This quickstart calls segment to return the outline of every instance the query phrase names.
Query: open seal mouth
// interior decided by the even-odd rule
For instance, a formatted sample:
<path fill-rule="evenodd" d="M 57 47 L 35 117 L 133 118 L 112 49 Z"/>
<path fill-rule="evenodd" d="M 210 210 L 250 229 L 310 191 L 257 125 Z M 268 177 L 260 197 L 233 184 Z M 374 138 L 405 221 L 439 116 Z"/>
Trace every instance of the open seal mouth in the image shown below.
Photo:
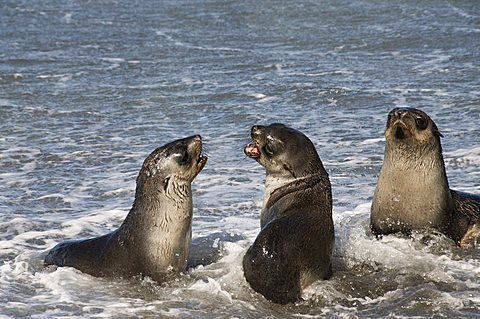
<path fill-rule="evenodd" d="M 393 125 L 393 131 L 395 138 L 400 140 L 408 137 L 411 135 L 410 131 L 408 127 L 403 121 L 399 120 L 397 120 Z"/>
<path fill-rule="evenodd" d="M 395 130 L 395 136 L 397 139 L 401 139 L 405 138 L 405 133 L 403 128 L 399 126 L 397 126 Z"/>
<path fill-rule="evenodd" d="M 198 158 L 197 159 L 196 164 L 197 172 L 200 172 L 202 170 L 206 163 L 208 159 L 209 158 L 201 153 L 200 153 Z"/>
<path fill-rule="evenodd" d="M 255 159 L 260 157 L 260 150 L 257 145 L 253 142 L 253 143 L 248 144 L 244 149 L 245 154 L 250 157 Z"/>
<path fill-rule="evenodd" d="M 407 125 L 401 121 L 399 121 L 395 123 L 394 130 L 393 132 L 396 139 L 401 140 L 402 140 L 410 136 L 411 134 L 409 129 Z"/>

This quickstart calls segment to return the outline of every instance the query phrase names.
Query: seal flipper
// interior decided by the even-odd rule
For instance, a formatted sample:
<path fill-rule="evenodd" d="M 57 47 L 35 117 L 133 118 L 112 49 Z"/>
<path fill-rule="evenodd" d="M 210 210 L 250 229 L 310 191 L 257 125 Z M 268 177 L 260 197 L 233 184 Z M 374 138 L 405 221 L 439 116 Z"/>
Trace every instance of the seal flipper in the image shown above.
<path fill-rule="evenodd" d="M 53 248 L 49 252 L 45 257 L 44 262 L 45 266 L 52 265 L 61 266 L 59 267 L 67 266 L 74 267 L 84 272 L 97 276 L 105 275 L 103 272 L 101 273 L 95 270 L 101 262 L 105 245 L 112 235 L 108 234 L 100 237 L 82 240 L 72 240 L 59 243 Z"/>
<path fill-rule="evenodd" d="M 450 190 L 454 204 L 454 210 L 452 218 L 452 223 L 450 227 L 450 235 L 462 248 L 466 248 L 476 239 L 480 239 L 480 196 L 457 191 Z"/>

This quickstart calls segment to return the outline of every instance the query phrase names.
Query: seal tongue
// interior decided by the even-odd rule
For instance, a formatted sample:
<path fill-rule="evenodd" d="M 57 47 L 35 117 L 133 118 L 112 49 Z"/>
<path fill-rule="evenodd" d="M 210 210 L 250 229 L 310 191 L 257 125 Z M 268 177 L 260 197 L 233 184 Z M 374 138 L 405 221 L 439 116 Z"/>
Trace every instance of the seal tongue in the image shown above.
<path fill-rule="evenodd" d="M 253 143 L 247 145 L 244 150 L 247 156 L 254 158 L 258 158 L 260 155 L 260 151 L 258 147 Z"/>

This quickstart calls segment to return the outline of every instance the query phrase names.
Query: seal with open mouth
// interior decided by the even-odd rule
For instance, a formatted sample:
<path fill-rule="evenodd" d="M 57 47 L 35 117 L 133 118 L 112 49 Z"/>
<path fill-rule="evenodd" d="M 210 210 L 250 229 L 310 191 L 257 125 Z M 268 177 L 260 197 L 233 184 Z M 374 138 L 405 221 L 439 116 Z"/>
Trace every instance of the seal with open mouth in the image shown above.
<path fill-rule="evenodd" d="M 375 191 L 371 211 L 371 228 L 374 233 L 379 235 L 400 232 L 408 233 L 413 230 L 431 228 L 439 230 L 454 240 L 462 247 L 467 246 L 480 235 L 480 196 L 462 193 L 450 189 L 446 174 L 440 141 L 440 137 L 443 137 L 434 121 L 423 111 L 412 108 L 395 108 L 389 113 L 385 132 L 386 144 L 383 164 Z"/>
<path fill-rule="evenodd" d="M 160 283 L 185 270 L 191 242 L 192 200 L 191 183 L 207 162 L 207 157 L 202 155 L 202 144 L 201 137 L 197 135 L 172 142 L 154 150 L 145 160 L 137 178 L 137 185 L 134 203 L 122 225 L 116 230 L 103 236 L 89 239 L 63 242 L 55 246 L 45 257 L 45 265 L 70 266 L 95 276 L 129 277 L 139 275 L 148 276 Z"/>
<path fill-rule="evenodd" d="M 261 229 L 255 241 L 245 254 L 243 261 L 244 274 L 251 287 L 270 301 L 283 304 L 300 300 L 302 291 L 307 286 L 317 280 L 330 278 L 332 274 L 332 254 L 334 243 L 334 229 L 332 217 L 332 204 L 331 187 L 328 176 L 312 142 L 301 132 L 281 124 L 274 124 L 267 126 L 253 126 L 251 130 L 252 143 L 246 146 L 244 150 L 245 154 L 266 168 L 266 178 L 263 207 L 261 212 L 260 223 Z"/>

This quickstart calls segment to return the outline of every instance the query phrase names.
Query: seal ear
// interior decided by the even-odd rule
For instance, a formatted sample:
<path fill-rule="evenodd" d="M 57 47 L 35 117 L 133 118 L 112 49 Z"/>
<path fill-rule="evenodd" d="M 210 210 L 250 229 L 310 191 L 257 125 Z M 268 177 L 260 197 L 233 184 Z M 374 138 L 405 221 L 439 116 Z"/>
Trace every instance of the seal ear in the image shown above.
<path fill-rule="evenodd" d="M 434 135 L 438 136 L 443 138 L 444 137 L 440 132 L 436 124 L 432 121 L 431 120 L 432 124 L 432 130 Z"/>

